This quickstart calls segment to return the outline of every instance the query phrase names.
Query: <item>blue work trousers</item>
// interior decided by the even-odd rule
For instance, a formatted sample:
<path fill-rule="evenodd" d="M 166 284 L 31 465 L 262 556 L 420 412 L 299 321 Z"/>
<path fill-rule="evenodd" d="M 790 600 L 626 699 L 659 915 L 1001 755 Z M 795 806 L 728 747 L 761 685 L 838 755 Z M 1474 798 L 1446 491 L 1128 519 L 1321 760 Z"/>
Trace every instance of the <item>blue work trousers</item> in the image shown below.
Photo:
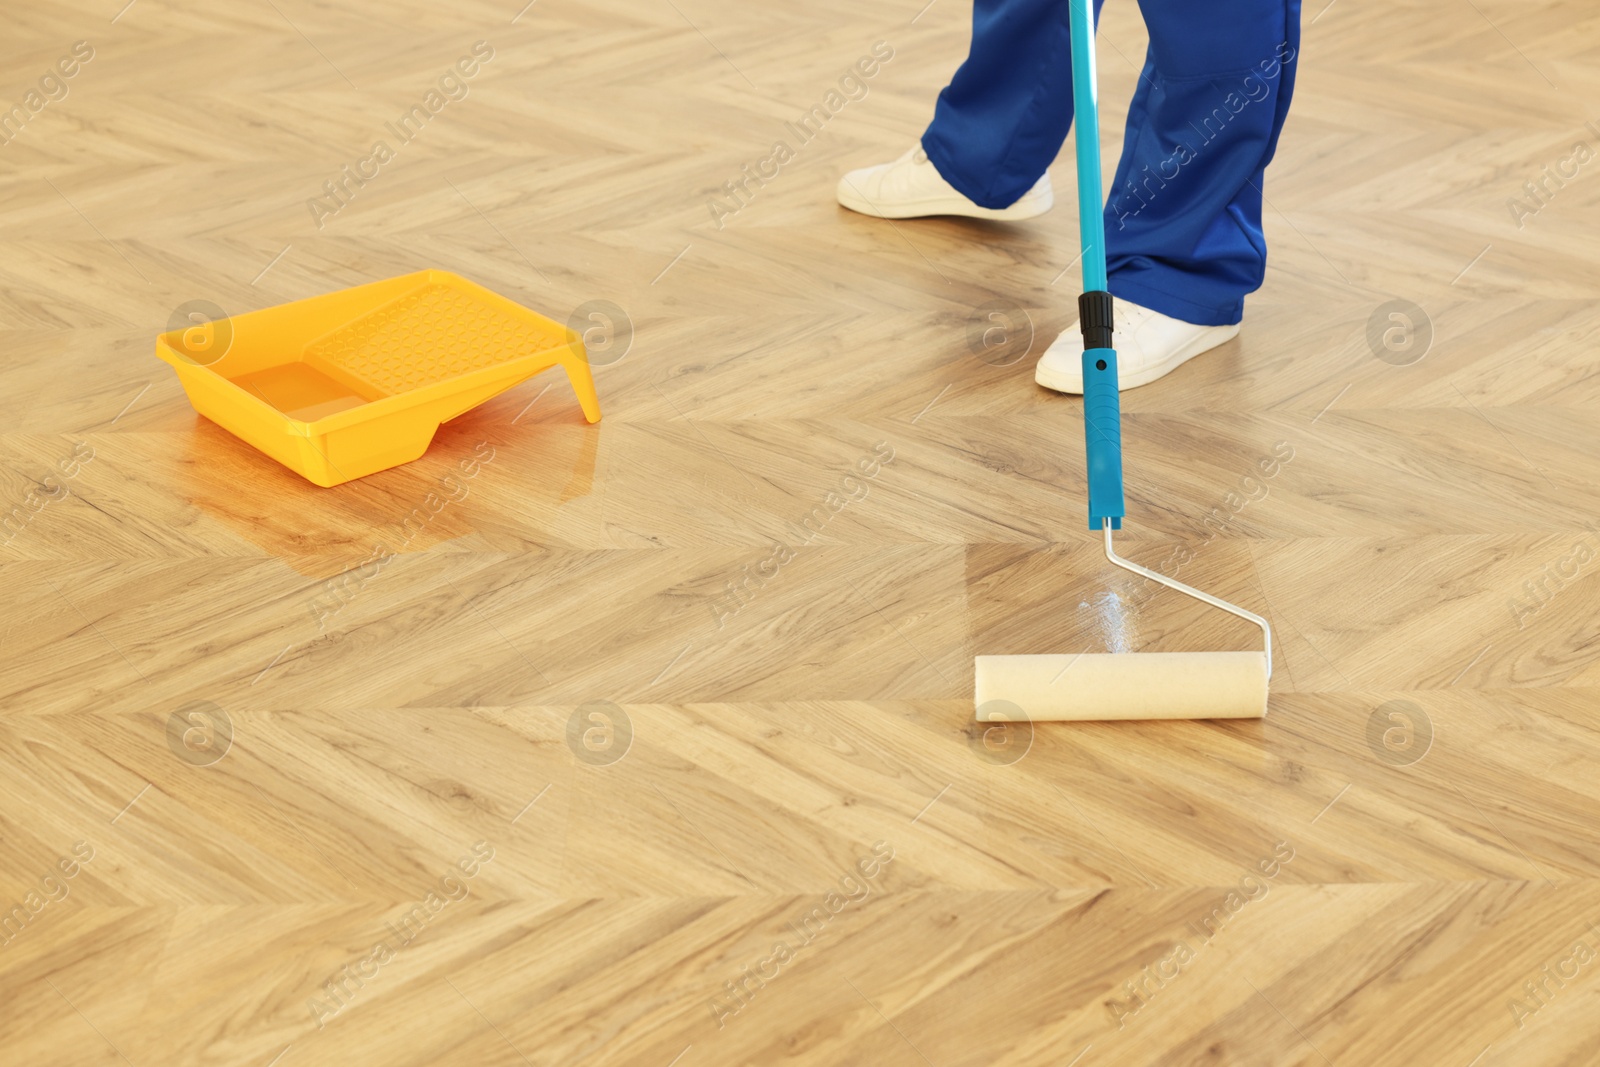
<path fill-rule="evenodd" d="M 1129 110 L 1123 150 L 1105 208 L 1109 286 L 1113 295 L 1197 325 L 1225 325 L 1241 321 L 1244 295 L 1261 286 L 1267 254 L 1262 230 L 1263 170 L 1273 155 L 1290 103 L 1299 56 L 1300 0 L 1139 0 L 1151 41 Z M 1073 114 L 1068 5 L 1064 0 L 975 0 L 971 53 L 941 94 L 921 145 L 944 179 L 981 206 L 999 208 L 1013 203 L 1035 184 L 1062 148 Z"/>

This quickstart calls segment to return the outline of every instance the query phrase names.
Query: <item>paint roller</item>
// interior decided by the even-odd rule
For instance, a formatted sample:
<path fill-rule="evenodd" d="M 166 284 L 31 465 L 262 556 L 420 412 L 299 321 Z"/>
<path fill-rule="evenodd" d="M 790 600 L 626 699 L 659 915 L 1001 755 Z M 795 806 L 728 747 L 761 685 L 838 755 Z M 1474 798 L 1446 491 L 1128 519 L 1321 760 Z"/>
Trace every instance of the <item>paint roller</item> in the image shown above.
<path fill-rule="evenodd" d="M 1049 654 L 977 656 L 975 660 L 975 706 L 979 722 L 1219 718 L 1258 718 L 1266 714 L 1271 662 L 1271 630 L 1265 618 L 1116 555 L 1112 534 L 1125 515 L 1122 468 L 1117 360 L 1112 333 L 1112 296 L 1107 290 L 1092 19 L 1088 0 L 1070 0 L 1076 158 L 1084 293 L 1078 298 L 1083 339 L 1083 397 L 1090 529 L 1101 530 L 1108 562 L 1260 626 L 1264 651 Z"/>

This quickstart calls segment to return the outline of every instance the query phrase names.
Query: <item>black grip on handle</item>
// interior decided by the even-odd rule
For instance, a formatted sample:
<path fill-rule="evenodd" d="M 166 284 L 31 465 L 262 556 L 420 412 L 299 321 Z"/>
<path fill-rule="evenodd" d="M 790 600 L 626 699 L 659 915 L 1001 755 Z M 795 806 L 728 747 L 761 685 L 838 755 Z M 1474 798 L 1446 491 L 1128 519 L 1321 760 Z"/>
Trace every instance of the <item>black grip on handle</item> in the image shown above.
<path fill-rule="evenodd" d="M 1080 316 L 1080 325 L 1085 349 L 1104 348 L 1114 348 L 1112 323 L 1113 313 L 1113 296 L 1107 291 L 1091 291 L 1080 294 L 1078 301 Z"/>

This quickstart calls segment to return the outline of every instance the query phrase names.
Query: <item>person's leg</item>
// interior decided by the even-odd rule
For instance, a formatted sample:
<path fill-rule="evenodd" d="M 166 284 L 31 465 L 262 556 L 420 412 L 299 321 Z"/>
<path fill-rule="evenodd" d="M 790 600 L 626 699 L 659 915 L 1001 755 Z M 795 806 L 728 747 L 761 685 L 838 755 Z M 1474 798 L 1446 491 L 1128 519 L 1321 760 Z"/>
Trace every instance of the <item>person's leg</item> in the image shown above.
<path fill-rule="evenodd" d="M 1151 36 L 1147 60 L 1129 111 L 1124 148 L 1106 207 L 1109 288 L 1114 296 L 1189 323 L 1208 326 L 1235 324 L 1241 320 L 1244 296 L 1262 284 L 1266 255 L 1261 223 L 1263 170 L 1272 157 L 1288 109 L 1299 57 L 1300 0 L 1235 0 L 1203 5 L 1190 0 L 1139 0 Z"/>
<path fill-rule="evenodd" d="M 983 208 L 1004 208 L 1029 192 L 1059 152 L 1072 122 L 1072 100 L 1068 6 L 1065 0 L 975 0 L 970 54 L 938 97 L 933 121 L 922 137 L 923 150 L 947 183 Z M 1104 0 L 1095 0 L 1094 9 L 1097 17 Z"/>

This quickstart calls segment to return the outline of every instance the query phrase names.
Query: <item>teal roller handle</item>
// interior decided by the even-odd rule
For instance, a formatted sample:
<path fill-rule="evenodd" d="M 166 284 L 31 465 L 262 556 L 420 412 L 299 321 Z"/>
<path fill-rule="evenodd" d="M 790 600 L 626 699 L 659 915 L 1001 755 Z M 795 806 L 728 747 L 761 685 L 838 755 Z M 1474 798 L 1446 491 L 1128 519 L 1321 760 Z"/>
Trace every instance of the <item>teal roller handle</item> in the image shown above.
<path fill-rule="evenodd" d="M 1100 530 L 1108 519 L 1113 529 L 1120 529 L 1125 510 L 1120 433 L 1120 409 L 1115 350 L 1106 348 L 1085 349 L 1083 357 L 1084 407 L 1087 471 L 1089 523 L 1091 529 Z"/>
<path fill-rule="evenodd" d="M 1097 102 L 1097 81 L 1093 43 L 1094 29 L 1089 0 L 1070 0 L 1069 20 L 1073 83 L 1075 155 L 1079 214 L 1083 291 L 1106 291 L 1107 266 L 1105 254 Z"/>
<path fill-rule="evenodd" d="M 1084 337 L 1083 384 L 1089 523 L 1091 529 L 1120 528 L 1125 509 L 1122 469 L 1117 361 L 1112 338 L 1111 296 L 1108 291 L 1102 203 L 1093 20 L 1089 0 L 1070 0 L 1069 8 L 1074 104 L 1075 142 L 1083 287 L 1084 296 L 1079 300 L 1080 324 Z"/>

